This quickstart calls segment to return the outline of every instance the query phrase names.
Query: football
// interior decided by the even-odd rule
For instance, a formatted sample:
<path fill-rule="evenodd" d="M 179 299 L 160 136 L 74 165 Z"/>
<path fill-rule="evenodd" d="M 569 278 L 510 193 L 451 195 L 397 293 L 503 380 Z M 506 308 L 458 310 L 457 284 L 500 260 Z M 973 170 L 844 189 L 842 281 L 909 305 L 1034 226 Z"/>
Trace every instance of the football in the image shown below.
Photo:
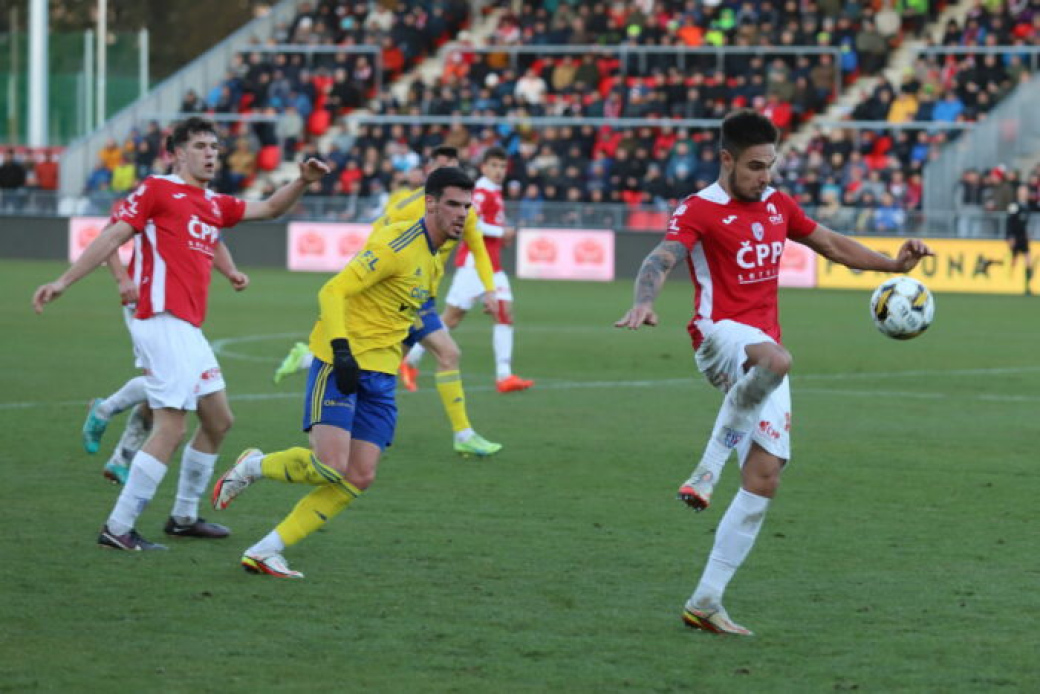
<path fill-rule="evenodd" d="M 873 293 L 870 302 L 871 318 L 880 332 L 893 339 L 906 340 L 916 337 L 928 329 L 934 318 L 935 305 L 931 292 L 920 282 L 907 276 L 901 276 L 884 281 Z"/>

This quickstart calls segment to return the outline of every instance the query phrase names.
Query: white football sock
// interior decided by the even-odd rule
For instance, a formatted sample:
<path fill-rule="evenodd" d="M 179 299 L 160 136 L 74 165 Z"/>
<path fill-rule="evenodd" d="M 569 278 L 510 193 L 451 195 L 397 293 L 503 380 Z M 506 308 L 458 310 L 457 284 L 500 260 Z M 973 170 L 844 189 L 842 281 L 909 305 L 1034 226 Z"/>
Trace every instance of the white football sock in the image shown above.
<path fill-rule="evenodd" d="M 417 343 L 411 348 L 405 358 L 406 363 L 410 366 L 415 367 L 418 365 L 426 350 L 421 344 Z"/>
<path fill-rule="evenodd" d="M 254 481 L 263 478 L 262 463 L 265 457 L 264 453 L 247 457 L 242 462 L 242 472 Z"/>
<path fill-rule="evenodd" d="M 123 432 L 110 460 L 123 465 L 129 465 L 136 453 L 144 443 L 151 430 L 151 422 L 141 414 L 142 404 L 134 407 L 129 416 Z"/>
<path fill-rule="evenodd" d="M 472 428 L 467 428 L 454 433 L 454 441 L 457 443 L 462 443 L 472 438 L 475 432 Z"/>
<path fill-rule="evenodd" d="M 751 433 L 757 415 L 766 399 L 782 382 L 784 377 L 760 366 L 754 366 L 731 387 L 724 400 L 716 419 L 711 436 L 698 466 L 708 468 L 717 480 L 732 450 L 738 446 L 743 439 Z"/>
<path fill-rule="evenodd" d="M 167 466 L 156 458 L 143 451 L 138 451 L 133 459 L 128 477 L 107 522 L 108 530 L 117 535 L 124 535 L 134 528 L 137 519 L 152 499 L 167 470 Z"/>
<path fill-rule="evenodd" d="M 286 545 L 276 530 L 273 530 L 258 542 L 246 550 L 246 554 L 254 554 L 264 556 L 277 553 L 279 554 L 285 549 Z"/>
<path fill-rule="evenodd" d="M 512 375 L 511 361 L 512 357 L 514 328 L 511 324 L 495 323 L 493 330 L 493 348 L 496 365 L 496 373 L 498 379 L 502 379 Z"/>
<path fill-rule="evenodd" d="M 721 605 L 723 594 L 728 584 L 749 553 L 761 527 L 770 502 L 769 498 L 756 495 L 741 488 L 733 499 L 717 528 L 713 547 L 699 584 L 686 605 L 692 608 L 703 608 Z"/>
<path fill-rule="evenodd" d="M 300 363 L 299 370 L 309 370 L 315 358 L 312 352 L 308 351 L 301 359 Z"/>
<path fill-rule="evenodd" d="M 146 396 L 145 376 L 138 376 L 129 380 L 118 390 L 100 403 L 98 407 L 99 414 L 107 418 L 111 417 L 145 401 Z"/>
<path fill-rule="evenodd" d="M 199 452 L 189 445 L 184 447 L 176 499 L 171 515 L 178 524 L 188 525 L 197 521 L 199 499 L 204 494 L 208 487 L 218 455 Z"/>

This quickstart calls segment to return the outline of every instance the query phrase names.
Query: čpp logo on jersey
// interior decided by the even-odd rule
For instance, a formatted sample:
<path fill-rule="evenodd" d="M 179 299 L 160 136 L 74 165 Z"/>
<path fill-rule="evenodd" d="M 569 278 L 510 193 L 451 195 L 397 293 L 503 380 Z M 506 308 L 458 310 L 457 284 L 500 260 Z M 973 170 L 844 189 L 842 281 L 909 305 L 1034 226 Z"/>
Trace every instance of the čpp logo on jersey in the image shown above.
<path fill-rule="evenodd" d="M 205 223 L 193 214 L 188 224 L 188 232 L 193 237 L 215 245 L 219 240 L 219 228 L 215 226 Z"/>
<path fill-rule="evenodd" d="M 737 264 L 744 269 L 752 269 L 767 266 L 775 266 L 783 254 L 784 248 L 784 242 L 776 241 L 769 243 L 759 243 L 752 245 L 751 241 L 743 241 L 736 253 Z"/>

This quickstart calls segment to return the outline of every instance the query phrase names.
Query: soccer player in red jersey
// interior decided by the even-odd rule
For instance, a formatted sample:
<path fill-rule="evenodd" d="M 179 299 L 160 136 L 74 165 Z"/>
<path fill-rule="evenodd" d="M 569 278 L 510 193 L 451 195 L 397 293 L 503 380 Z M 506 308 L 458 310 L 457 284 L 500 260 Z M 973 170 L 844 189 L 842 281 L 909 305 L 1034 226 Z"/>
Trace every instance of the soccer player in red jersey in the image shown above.
<path fill-rule="evenodd" d="M 115 484 L 124 484 L 128 476 L 131 462 L 151 431 L 152 413 L 147 403 L 146 377 L 143 372 L 123 383 L 112 395 L 92 399 L 82 429 L 82 439 L 85 450 L 90 454 L 96 453 L 111 418 L 124 411 L 130 410 L 122 435 L 103 468 L 103 476 Z M 139 253 L 140 237 L 136 237 L 129 264 L 124 267 L 117 252 L 110 256 L 106 264 L 118 287 L 126 325 L 129 331 L 136 311 L 138 288 L 134 281 L 136 257 Z M 235 291 L 242 291 L 249 286 L 249 276 L 238 270 L 228 247 L 221 241 L 215 250 L 212 266 L 227 278 Z M 141 369 L 142 365 L 135 349 L 135 367 Z M 113 206 L 114 215 L 122 201 Z M 108 223 L 118 221 L 114 216 Z"/>
<path fill-rule="evenodd" d="M 750 551 L 778 485 L 781 471 L 790 456 L 791 403 L 787 377 L 792 357 L 781 344 L 777 301 L 779 262 L 787 238 L 800 242 L 832 261 L 854 269 L 905 273 L 933 251 L 917 238 L 906 241 L 895 258 L 884 256 L 811 220 L 793 199 L 769 186 L 779 133 L 768 118 L 751 110 L 731 112 L 721 126 L 721 173 L 714 185 L 684 199 L 672 215 L 665 238 L 646 258 L 636 279 L 634 304 L 614 326 L 632 329 L 659 323 L 653 305 L 671 268 L 685 258 L 694 284 L 694 315 L 688 326 L 698 367 L 710 383 L 726 394 L 705 451 L 692 475 L 679 489 L 679 499 L 697 511 L 708 508 L 714 487 L 731 452 L 736 448 L 741 471 L 741 487 L 720 521 L 711 554 L 697 588 L 685 605 L 683 620 L 688 626 L 713 632 L 751 635 L 750 631 L 731 620 L 721 604 L 725 588 Z"/>
<path fill-rule="evenodd" d="M 496 388 L 501 393 L 521 391 L 534 386 L 534 381 L 516 376 L 512 370 L 513 332 L 512 292 L 508 276 L 503 270 L 501 263 L 501 247 L 515 238 L 515 229 L 506 226 L 502 185 L 507 171 L 508 155 L 502 147 L 491 147 L 484 154 L 480 168 L 482 176 L 477 182 L 473 197 L 473 204 L 488 253 L 491 259 L 498 306 L 493 333 L 493 348 L 496 364 Z M 447 305 L 441 317 L 447 329 L 453 329 L 458 326 L 475 303 L 483 297 L 485 290 L 480 280 L 467 245 L 462 243 L 456 255 L 456 270 L 446 300 Z M 413 349 L 408 362 L 414 366 L 421 354 Z"/>
<path fill-rule="evenodd" d="M 130 474 L 97 542 L 104 547 L 131 551 L 166 549 L 143 538 L 135 528 L 136 520 L 155 493 L 166 472 L 167 465 L 185 435 L 188 412 L 196 410 L 200 425 L 183 453 L 176 503 L 164 530 L 168 535 L 212 538 L 228 536 L 228 529 L 198 518 L 198 500 L 207 487 L 222 442 L 233 420 L 220 367 L 201 329 L 206 313 L 211 269 L 222 231 L 243 221 L 274 218 L 290 210 L 310 184 L 329 172 L 326 164 L 312 158 L 300 164 L 300 176 L 263 201 L 248 202 L 206 189 L 217 172 L 219 145 L 213 124 L 200 118 L 190 118 L 175 127 L 169 143 L 176 159 L 177 175 L 148 177 L 120 206 L 116 218 L 58 279 L 38 288 L 32 300 L 37 313 L 112 255 L 119 246 L 139 234 L 141 250 L 133 273 L 139 296 L 131 328 L 134 344 L 148 374 L 146 384 L 149 405 L 155 414 L 151 435 L 132 460 Z"/>

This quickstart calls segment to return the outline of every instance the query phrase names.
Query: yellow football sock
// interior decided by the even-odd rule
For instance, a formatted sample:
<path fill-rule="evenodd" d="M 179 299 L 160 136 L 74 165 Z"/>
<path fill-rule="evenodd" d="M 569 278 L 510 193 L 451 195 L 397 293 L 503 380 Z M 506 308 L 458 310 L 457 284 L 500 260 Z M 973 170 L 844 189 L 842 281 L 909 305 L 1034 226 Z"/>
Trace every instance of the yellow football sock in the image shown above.
<path fill-rule="evenodd" d="M 337 483 L 329 484 L 314 490 L 298 502 L 293 510 L 275 529 L 287 547 L 295 544 L 323 526 L 332 518 L 341 512 L 361 494 L 361 490 L 348 482 L 342 480 Z"/>
<path fill-rule="evenodd" d="M 260 465 L 265 478 L 293 483 L 301 483 L 315 485 L 323 485 L 343 481 L 342 475 L 334 469 L 321 463 L 310 450 L 302 447 L 296 447 L 283 451 L 266 454 Z"/>
<path fill-rule="evenodd" d="M 435 377 L 436 385 L 446 413 L 449 419 L 454 433 L 471 428 L 466 411 L 465 398 L 460 372 L 457 370 L 436 372 Z"/>

